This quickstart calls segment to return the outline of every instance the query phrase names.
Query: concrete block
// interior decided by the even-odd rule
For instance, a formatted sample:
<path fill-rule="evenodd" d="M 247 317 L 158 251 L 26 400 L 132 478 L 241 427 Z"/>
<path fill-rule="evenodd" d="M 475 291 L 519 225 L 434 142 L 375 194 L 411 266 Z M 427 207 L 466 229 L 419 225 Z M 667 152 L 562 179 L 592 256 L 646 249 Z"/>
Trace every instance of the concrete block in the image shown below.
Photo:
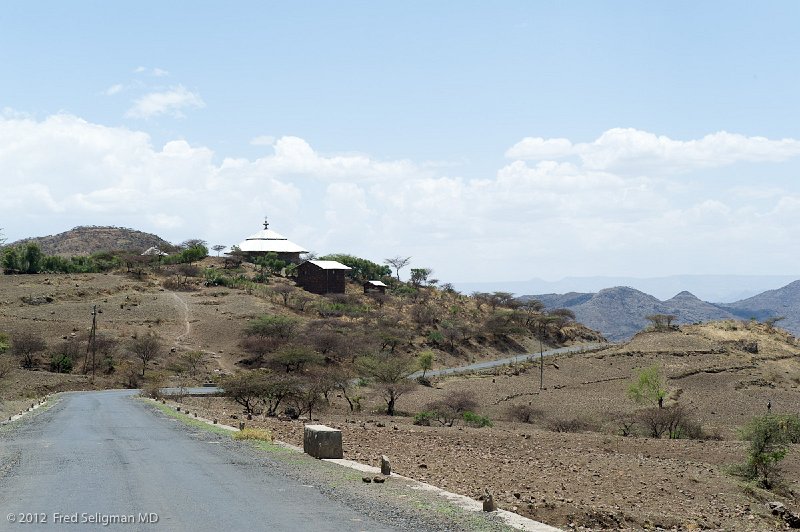
<path fill-rule="evenodd" d="M 342 440 L 341 430 L 328 427 L 324 425 L 304 425 L 304 452 L 316 458 L 323 459 L 343 459 Z"/>

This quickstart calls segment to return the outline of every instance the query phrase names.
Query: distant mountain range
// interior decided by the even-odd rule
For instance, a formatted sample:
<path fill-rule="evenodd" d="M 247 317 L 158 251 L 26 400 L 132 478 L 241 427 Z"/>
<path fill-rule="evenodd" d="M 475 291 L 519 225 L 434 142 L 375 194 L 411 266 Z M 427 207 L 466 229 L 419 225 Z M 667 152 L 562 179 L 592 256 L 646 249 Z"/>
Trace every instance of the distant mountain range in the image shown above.
<path fill-rule="evenodd" d="M 97 252 L 123 250 L 142 252 L 153 246 L 161 248 L 172 245 L 156 235 L 126 228 L 107 226 L 80 226 L 58 234 L 41 237 L 26 238 L 9 244 L 14 245 L 32 242 L 38 244 L 44 254 L 67 256 L 89 255 Z"/>
<path fill-rule="evenodd" d="M 778 289 L 769 290 L 749 298 L 727 304 L 716 304 L 703 301 L 687 291 L 683 291 L 671 298 L 663 301 L 636 289 L 628 287 L 607 288 L 594 293 L 580 293 L 525 295 L 520 299 L 539 299 L 548 309 L 566 308 L 574 312 L 578 321 L 591 328 L 600 332 L 610 340 L 619 341 L 628 339 L 646 327 L 649 323 L 645 316 L 656 314 L 671 314 L 676 316 L 677 324 L 702 322 L 725 319 L 754 319 L 761 320 L 776 317 L 786 317 L 776 325 L 800 335 L 800 279 Z"/>
<path fill-rule="evenodd" d="M 569 277 L 556 281 L 547 281 L 540 279 L 520 281 L 453 282 L 454 286 L 463 293 L 504 291 L 513 293 L 517 295 L 577 292 L 582 293 L 595 293 L 607 287 L 622 286 L 630 287 L 664 300 L 672 297 L 682 291 L 688 291 L 704 301 L 723 303 L 738 301 L 787 284 L 800 278 L 800 272 L 796 275 L 679 275 L 647 278 L 594 276 L 590 277 Z"/>

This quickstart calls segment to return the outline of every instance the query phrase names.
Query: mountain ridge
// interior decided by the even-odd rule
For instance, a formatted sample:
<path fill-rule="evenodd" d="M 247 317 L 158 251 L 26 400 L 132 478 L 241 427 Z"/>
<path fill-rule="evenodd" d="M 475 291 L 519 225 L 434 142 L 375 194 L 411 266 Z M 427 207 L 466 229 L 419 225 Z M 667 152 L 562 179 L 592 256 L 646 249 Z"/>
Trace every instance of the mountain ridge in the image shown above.
<path fill-rule="evenodd" d="M 577 320 L 586 326 L 598 331 L 612 341 L 627 340 L 650 324 L 646 317 L 655 314 L 675 315 L 677 325 L 729 319 L 755 319 L 760 320 L 783 317 L 777 324 L 794 334 L 800 334 L 800 279 L 780 288 L 766 291 L 746 299 L 723 305 L 704 301 L 685 289 L 669 299 L 663 300 L 631 287 L 618 286 L 587 293 L 571 292 L 564 294 L 542 294 L 521 296 L 521 300 L 536 299 L 542 302 L 547 309 L 566 308 L 574 312 Z"/>

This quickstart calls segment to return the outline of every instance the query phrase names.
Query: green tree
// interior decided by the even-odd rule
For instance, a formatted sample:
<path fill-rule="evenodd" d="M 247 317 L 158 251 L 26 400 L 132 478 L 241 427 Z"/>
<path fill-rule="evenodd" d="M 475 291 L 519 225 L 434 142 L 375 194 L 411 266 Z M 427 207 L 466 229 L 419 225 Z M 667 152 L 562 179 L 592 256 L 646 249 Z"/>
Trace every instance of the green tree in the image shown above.
<path fill-rule="evenodd" d="M 221 251 L 225 249 L 227 247 L 224 245 L 219 244 L 212 246 L 212 248 L 211 249 L 217 252 L 217 256 L 219 256 Z"/>
<path fill-rule="evenodd" d="M 289 345 L 277 351 L 277 352 L 269 358 L 269 365 L 283 369 L 285 373 L 300 372 L 307 366 L 317 364 L 322 361 L 322 356 L 317 353 L 311 348 L 300 345 Z"/>
<path fill-rule="evenodd" d="M 420 287 L 428 283 L 429 276 L 434 272 L 431 268 L 412 268 L 411 271 L 410 281 L 412 285 L 416 287 Z"/>
<path fill-rule="evenodd" d="M 246 414 L 253 414 L 265 393 L 269 385 L 267 374 L 265 371 L 257 370 L 243 371 L 223 378 L 220 382 L 220 386 L 224 391 L 225 395 L 233 400 L 244 408 Z"/>
<path fill-rule="evenodd" d="M 346 254 L 336 253 L 338 254 L 329 254 L 319 258 L 319 260 L 330 260 L 339 262 L 351 268 L 351 270 L 347 271 L 346 275 L 356 281 L 361 282 L 372 280 L 378 280 L 386 276 L 391 275 L 391 267 L 375 263 L 366 259 Z"/>
<path fill-rule="evenodd" d="M 653 405 L 657 404 L 659 408 L 663 408 L 663 401 L 666 396 L 667 392 L 665 380 L 661 374 L 658 366 L 654 365 L 646 368 L 642 368 L 637 374 L 633 382 L 629 387 L 627 392 L 629 397 L 636 403 Z"/>
<path fill-rule="evenodd" d="M 761 486 L 767 489 L 773 488 L 780 479 L 780 473 L 779 462 L 784 459 L 789 450 L 789 444 L 800 443 L 800 415 L 781 415 L 769 414 L 765 416 L 753 418 L 744 428 L 742 432 L 742 437 L 750 443 L 747 460 L 741 471 L 746 478 L 757 481 Z"/>
<path fill-rule="evenodd" d="M 418 368 L 415 358 L 390 354 L 385 352 L 356 358 L 356 367 L 360 374 L 374 381 L 381 393 L 387 405 L 387 414 L 391 416 L 395 415 L 395 409 L 396 401 L 403 395 L 415 387 L 415 383 L 407 378 Z"/>
<path fill-rule="evenodd" d="M 423 372 L 421 378 L 424 379 L 427 371 L 432 369 L 435 356 L 434 352 L 430 350 L 427 350 L 420 353 L 417 357 L 417 363 L 419 367 Z"/>
<path fill-rule="evenodd" d="M 265 276 L 268 275 L 277 275 L 287 266 L 287 262 L 279 259 L 277 253 L 273 252 L 270 252 L 256 258 L 255 257 L 254 264 L 259 267 L 261 274 Z"/>

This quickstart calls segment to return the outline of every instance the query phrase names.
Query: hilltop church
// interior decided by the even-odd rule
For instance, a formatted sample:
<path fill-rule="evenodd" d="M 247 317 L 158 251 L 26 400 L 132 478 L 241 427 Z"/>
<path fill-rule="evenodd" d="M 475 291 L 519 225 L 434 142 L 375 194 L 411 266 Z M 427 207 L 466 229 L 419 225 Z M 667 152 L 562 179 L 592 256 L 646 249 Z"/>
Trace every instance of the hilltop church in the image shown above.
<path fill-rule="evenodd" d="M 300 262 L 300 254 L 309 252 L 307 250 L 278 233 L 269 229 L 269 223 L 265 217 L 264 229 L 248 237 L 237 246 L 242 252 L 251 257 L 273 253 L 277 254 L 278 258 L 287 262 L 296 264 Z"/>

